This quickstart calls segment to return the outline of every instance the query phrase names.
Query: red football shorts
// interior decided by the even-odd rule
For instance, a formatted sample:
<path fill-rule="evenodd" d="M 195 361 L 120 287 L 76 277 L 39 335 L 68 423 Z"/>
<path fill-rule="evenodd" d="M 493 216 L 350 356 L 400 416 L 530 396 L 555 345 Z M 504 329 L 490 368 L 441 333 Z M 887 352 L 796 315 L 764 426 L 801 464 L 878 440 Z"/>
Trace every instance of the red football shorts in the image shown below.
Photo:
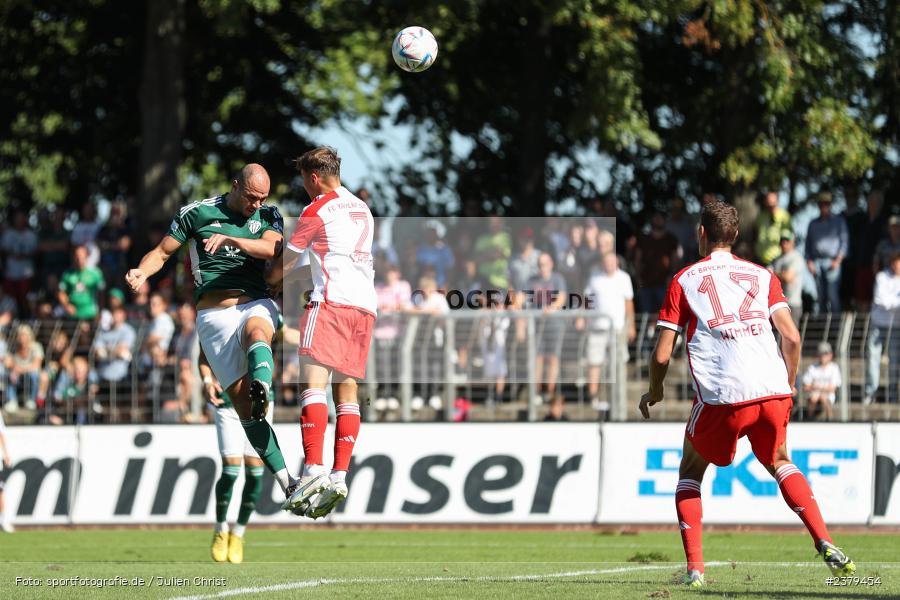
<path fill-rule="evenodd" d="M 764 466 L 774 464 L 777 449 L 786 442 L 786 431 L 792 408 L 792 397 L 782 397 L 737 406 L 705 404 L 695 399 L 686 430 L 686 436 L 691 442 L 695 450 L 706 460 L 720 466 L 727 466 L 733 461 L 738 439 L 746 435 L 750 442 L 755 455 Z"/>
<path fill-rule="evenodd" d="M 375 316 L 358 308 L 346 306 L 337 306 L 323 302 L 310 302 L 307 307 L 300 324 L 300 341 L 299 354 L 310 357 L 315 361 L 338 372 L 359 379 L 364 379 Z"/>

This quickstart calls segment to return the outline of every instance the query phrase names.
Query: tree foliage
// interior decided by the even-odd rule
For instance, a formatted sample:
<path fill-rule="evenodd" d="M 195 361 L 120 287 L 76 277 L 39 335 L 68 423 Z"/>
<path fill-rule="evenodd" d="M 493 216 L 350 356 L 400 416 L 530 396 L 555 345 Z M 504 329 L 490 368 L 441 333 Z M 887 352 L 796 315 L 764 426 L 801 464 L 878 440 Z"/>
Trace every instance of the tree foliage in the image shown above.
<path fill-rule="evenodd" d="M 603 191 L 587 172 L 603 156 L 611 172 L 610 196 L 633 208 L 665 201 L 673 195 L 741 194 L 765 187 L 793 190 L 895 183 L 900 129 L 900 17 L 896 3 L 883 0 L 828 2 L 821 0 L 449 0 L 439 3 L 254 0 L 166 0 L 182 8 L 176 25 L 184 31 L 174 70 L 147 36 L 166 36 L 147 16 L 147 4 L 97 0 L 0 0 L 0 203 L 79 205 L 89 198 L 139 195 L 144 217 L 161 218 L 175 199 L 221 191 L 230 172 L 248 159 L 263 163 L 273 172 L 274 195 L 287 194 L 293 175 L 289 160 L 313 142 L 302 134 L 311 125 L 363 120 L 375 131 L 400 124 L 416 128 L 408 166 L 386 173 L 382 192 L 408 197 L 435 211 L 447 206 L 520 215 L 543 214 L 548 202 L 589 199 Z M 387 45 L 395 31 L 413 23 L 429 27 L 441 43 L 438 62 L 425 73 L 403 74 L 391 63 Z M 173 173 L 166 189 L 140 191 L 156 157 Z M 146 85 L 152 67 L 169 100 L 152 100 Z M 171 125 L 171 107 L 183 106 L 183 121 Z M 158 75 L 177 70 L 171 82 Z M 176 144 L 173 155 L 158 150 Z"/>

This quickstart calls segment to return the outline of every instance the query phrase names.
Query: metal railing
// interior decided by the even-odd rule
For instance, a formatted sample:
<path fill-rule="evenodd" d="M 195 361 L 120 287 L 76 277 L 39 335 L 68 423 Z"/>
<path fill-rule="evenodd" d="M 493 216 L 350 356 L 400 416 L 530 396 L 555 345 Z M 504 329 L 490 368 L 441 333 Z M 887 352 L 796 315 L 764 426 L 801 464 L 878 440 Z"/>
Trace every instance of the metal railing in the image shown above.
<path fill-rule="evenodd" d="M 637 401 L 648 385 L 648 363 L 656 336 L 654 315 L 636 314 L 636 337 L 629 341 L 622 335 L 601 335 L 609 325 L 591 311 L 565 310 L 549 313 L 534 311 L 459 310 L 440 316 L 412 313 L 391 314 L 394 332 L 373 337 L 365 383 L 360 389 L 367 420 L 396 421 L 470 420 L 533 421 L 545 418 L 554 396 L 562 396 L 567 417 L 574 420 L 638 420 Z M 93 324 L 66 320 L 27 321 L 46 354 L 38 382 L 45 402 L 32 410 L 22 399 L 34 396 L 34 379 L 25 379 L 19 389 L 19 416 L 12 421 L 49 422 L 54 414 L 63 422 L 110 423 L 173 421 L 173 415 L 164 407 L 176 397 L 179 379 L 177 360 L 147 369 L 140 365 L 140 351 L 149 329 L 147 321 L 135 324 L 136 335 L 127 376 L 119 382 L 102 382 L 94 375 L 84 398 L 54 400 L 54 390 L 64 369 L 76 356 L 84 358 L 93 374 L 99 364 L 93 348 L 98 329 Z M 835 404 L 834 419 L 842 421 L 900 420 L 900 404 L 896 403 L 900 339 L 891 328 L 880 328 L 879 394 L 874 404 L 863 403 L 868 340 L 874 329 L 867 313 L 846 313 L 839 315 L 802 315 L 798 324 L 803 341 L 799 376 L 816 359 L 816 347 L 823 341 L 830 343 L 843 378 Z M 694 395 L 683 342 L 679 341 L 666 378 L 666 401 L 654 408 L 656 420 L 684 420 Z M 0 331 L 0 363 L 13 351 L 15 324 Z M 555 385 L 548 390 L 549 377 L 537 374 L 539 356 L 545 365 L 555 362 L 559 367 Z M 205 411 L 196 376 L 189 409 L 198 418 Z M 794 418 L 811 418 L 807 399 L 800 383 Z M 9 374 L 0 366 L 0 407 L 8 404 Z M 590 355 L 603 349 L 602 367 L 592 369 Z M 297 417 L 277 401 L 283 419 Z M 278 380 L 275 392 L 296 383 Z M 289 357 L 296 349 L 285 346 L 281 353 Z"/>

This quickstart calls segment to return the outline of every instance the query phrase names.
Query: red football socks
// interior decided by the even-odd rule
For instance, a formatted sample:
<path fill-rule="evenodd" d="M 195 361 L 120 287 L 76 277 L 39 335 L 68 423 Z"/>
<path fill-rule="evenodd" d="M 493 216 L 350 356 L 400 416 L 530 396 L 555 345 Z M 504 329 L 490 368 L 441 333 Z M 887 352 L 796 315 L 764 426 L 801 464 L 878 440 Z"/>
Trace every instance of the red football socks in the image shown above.
<path fill-rule="evenodd" d="M 324 436 L 328 418 L 328 411 L 325 390 L 311 388 L 304 391 L 301 396 L 301 425 L 302 439 L 306 465 L 323 465 L 323 454 Z"/>
<path fill-rule="evenodd" d="M 793 463 L 788 463 L 777 469 L 775 475 L 785 501 L 792 510 L 797 513 L 813 538 L 814 543 L 818 549 L 819 540 L 824 540 L 832 542 L 812 491 L 806 479 L 797 467 Z"/>
<path fill-rule="evenodd" d="M 703 574 L 704 566 L 702 552 L 702 507 L 700 487 L 700 483 L 690 479 L 681 479 L 678 483 L 675 496 L 676 507 L 683 544 L 687 561 L 687 570 L 697 570 Z"/>
<path fill-rule="evenodd" d="M 336 421 L 334 455 L 334 471 L 348 471 L 354 447 L 360 429 L 360 412 L 359 405 L 354 403 L 341 403 L 336 406 Z"/>

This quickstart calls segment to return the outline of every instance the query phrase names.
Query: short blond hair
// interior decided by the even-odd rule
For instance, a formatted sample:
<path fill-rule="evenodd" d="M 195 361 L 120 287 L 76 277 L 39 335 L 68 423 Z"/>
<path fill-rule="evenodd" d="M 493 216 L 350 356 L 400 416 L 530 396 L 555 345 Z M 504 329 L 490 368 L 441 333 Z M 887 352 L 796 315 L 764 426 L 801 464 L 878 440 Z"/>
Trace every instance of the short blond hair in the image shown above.
<path fill-rule="evenodd" d="M 308 151 L 294 160 L 297 171 L 309 173 L 316 172 L 319 176 L 326 177 L 331 176 L 340 178 L 340 170 L 341 160 L 337 152 L 334 148 L 327 146 L 321 146 Z"/>

